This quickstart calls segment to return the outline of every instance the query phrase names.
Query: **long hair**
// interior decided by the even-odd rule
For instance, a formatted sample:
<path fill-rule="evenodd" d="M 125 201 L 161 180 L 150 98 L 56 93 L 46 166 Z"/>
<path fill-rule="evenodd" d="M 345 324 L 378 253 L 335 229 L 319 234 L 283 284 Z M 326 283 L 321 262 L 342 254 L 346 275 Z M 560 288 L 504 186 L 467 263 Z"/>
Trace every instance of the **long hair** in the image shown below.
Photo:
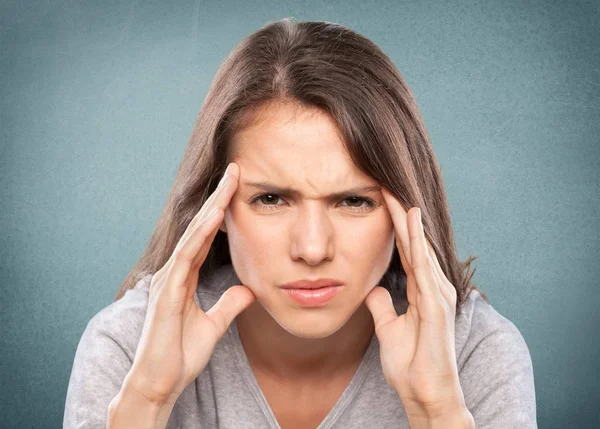
<path fill-rule="evenodd" d="M 142 257 L 125 278 L 115 298 L 119 299 L 145 275 L 155 273 L 166 263 L 189 223 L 215 189 L 231 158 L 231 137 L 254 120 L 254 114 L 276 103 L 291 103 L 300 107 L 317 108 L 329 114 L 339 127 L 346 148 L 357 167 L 391 192 L 407 209 L 416 206 L 421 208 L 424 231 L 435 251 L 444 273 L 457 291 L 457 313 L 472 289 L 477 289 L 489 304 L 488 297 L 471 282 L 470 264 L 476 257 L 471 256 L 464 263 L 458 260 L 448 206 L 439 166 L 414 98 L 401 74 L 384 52 L 369 39 L 342 25 L 328 22 L 298 22 L 293 17 L 270 22 L 238 43 L 223 62 L 216 74 L 197 118 L 167 201 Z M 226 234 L 218 230 L 198 277 L 209 276 L 218 267 L 231 263 Z M 388 268 L 379 284 L 406 299 L 406 277 L 396 247 Z"/>

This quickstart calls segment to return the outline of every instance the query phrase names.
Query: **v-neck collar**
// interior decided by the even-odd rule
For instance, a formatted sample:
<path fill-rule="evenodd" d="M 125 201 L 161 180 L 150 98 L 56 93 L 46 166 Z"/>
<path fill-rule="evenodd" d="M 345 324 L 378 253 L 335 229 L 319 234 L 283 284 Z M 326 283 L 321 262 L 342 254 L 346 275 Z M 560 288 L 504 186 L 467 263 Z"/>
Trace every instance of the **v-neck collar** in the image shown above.
<path fill-rule="evenodd" d="M 240 338 L 236 318 L 230 326 L 229 332 L 227 336 L 229 340 L 229 344 L 233 351 L 237 365 L 252 393 L 263 412 L 269 422 L 271 429 L 281 429 L 281 428 L 260 387 L 248 360 Z M 330 429 L 353 399 L 366 379 L 372 360 L 378 355 L 379 345 L 375 333 L 373 333 L 370 343 L 360 364 L 350 382 L 336 403 L 316 429 Z"/>

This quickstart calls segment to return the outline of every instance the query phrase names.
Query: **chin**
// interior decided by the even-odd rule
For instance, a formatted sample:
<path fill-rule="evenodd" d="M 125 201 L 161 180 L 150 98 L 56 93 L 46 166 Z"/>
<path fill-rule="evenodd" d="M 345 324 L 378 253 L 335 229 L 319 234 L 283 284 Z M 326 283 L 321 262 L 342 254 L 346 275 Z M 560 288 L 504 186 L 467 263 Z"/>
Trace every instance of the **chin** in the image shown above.
<path fill-rule="evenodd" d="M 310 330 L 310 327 L 304 326 L 286 326 L 280 324 L 287 332 L 296 337 L 308 340 L 312 340 L 323 339 L 328 337 L 332 335 L 342 327 L 340 326 L 335 329 L 326 330 L 318 327 Z"/>
<path fill-rule="evenodd" d="M 326 310 L 322 308 L 317 310 L 311 309 L 302 309 L 291 311 L 288 309 L 283 309 L 280 314 L 272 314 L 273 319 L 287 332 L 299 338 L 308 339 L 321 339 L 326 338 L 332 335 L 344 326 L 348 318 L 343 319 L 333 310 Z"/>

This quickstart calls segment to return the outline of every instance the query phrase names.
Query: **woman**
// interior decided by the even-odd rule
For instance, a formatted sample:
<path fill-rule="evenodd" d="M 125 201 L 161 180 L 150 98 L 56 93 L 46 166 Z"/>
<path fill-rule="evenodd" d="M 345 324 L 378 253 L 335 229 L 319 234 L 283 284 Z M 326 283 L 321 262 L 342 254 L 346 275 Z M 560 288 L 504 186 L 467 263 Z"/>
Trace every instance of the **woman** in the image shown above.
<path fill-rule="evenodd" d="M 113 303 L 99 312 L 88 324 L 78 347 L 68 389 L 64 420 L 65 428 L 109 427 L 228 428 L 480 428 L 537 428 L 532 363 L 526 343 L 516 327 L 493 309 L 485 295 L 471 283 L 470 258 L 464 264 L 458 260 L 440 171 L 413 96 L 389 58 L 371 41 L 339 24 L 282 20 L 270 23 L 241 42 L 221 66 L 201 110 L 167 204 L 141 260 L 127 276 Z"/>

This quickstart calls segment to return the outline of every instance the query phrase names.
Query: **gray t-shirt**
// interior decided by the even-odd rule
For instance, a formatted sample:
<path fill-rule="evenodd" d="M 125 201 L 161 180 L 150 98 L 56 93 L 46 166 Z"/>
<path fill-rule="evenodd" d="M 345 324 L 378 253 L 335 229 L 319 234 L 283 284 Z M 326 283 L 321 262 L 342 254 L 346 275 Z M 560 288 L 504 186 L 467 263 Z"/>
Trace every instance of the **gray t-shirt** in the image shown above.
<path fill-rule="evenodd" d="M 456 315 L 455 344 L 459 377 L 467 407 L 474 417 L 478 429 L 537 428 L 533 366 L 528 348 L 518 328 L 486 302 L 477 291 L 473 291 L 461 312 Z M 146 313 L 151 275 L 147 275 L 120 299 L 99 311 L 89 322 L 78 344 L 67 391 L 63 425 L 65 429 L 90 428 L 105 429 L 109 403 L 117 394 L 132 364 L 141 334 Z M 280 428 L 262 392 L 247 360 L 234 319 L 224 337 L 219 341 L 206 368 L 181 394 L 174 407 L 168 423 L 167 429 L 192 428 L 213 429 Z M 343 428 L 409 429 L 405 410 L 397 393 L 386 382 L 382 373 L 378 339 L 374 336 L 352 380 L 318 429 Z M 228 287 L 241 282 L 230 264 L 219 268 L 210 279 L 200 280 L 195 299 L 201 309 L 209 310 Z M 405 304 L 394 302 L 398 315 L 406 312 Z"/>

